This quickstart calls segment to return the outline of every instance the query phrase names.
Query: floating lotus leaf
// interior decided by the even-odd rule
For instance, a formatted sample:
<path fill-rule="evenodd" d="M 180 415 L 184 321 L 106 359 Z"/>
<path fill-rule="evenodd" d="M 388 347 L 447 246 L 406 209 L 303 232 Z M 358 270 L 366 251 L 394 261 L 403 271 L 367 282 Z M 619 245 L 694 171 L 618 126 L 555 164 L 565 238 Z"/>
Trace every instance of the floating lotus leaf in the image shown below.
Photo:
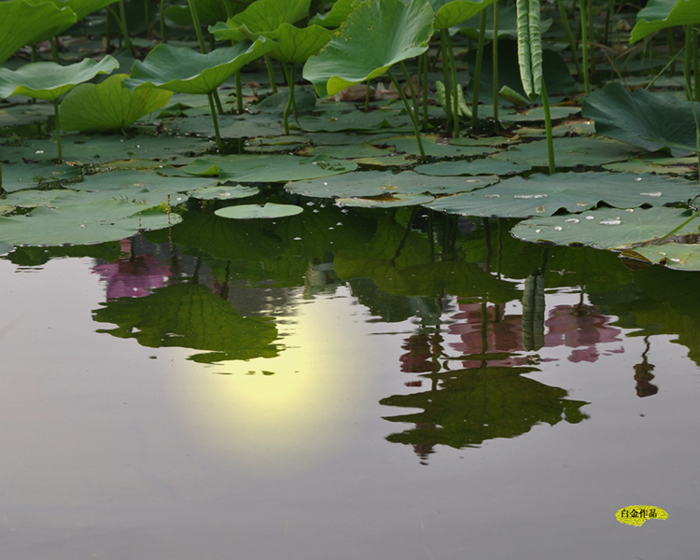
<path fill-rule="evenodd" d="M 344 159 L 380 157 L 390 154 L 394 152 L 393 148 L 380 148 L 364 143 L 354 145 L 328 146 L 317 146 L 305 148 L 304 152 L 311 155 L 320 154 L 324 154 L 327 156 Z"/>
<path fill-rule="evenodd" d="M 27 64 L 14 72 L 5 68 L 0 68 L 0 98 L 15 95 L 23 95 L 38 99 L 54 101 L 72 89 L 79 84 L 90 80 L 99 74 L 109 74 L 120 65 L 112 56 L 106 55 L 99 63 L 92 59 L 85 59 L 78 63 L 67 66 L 62 66 L 52 62 L 40 62 Z"/>
<path fill-rule="evenodd" d="M 602 208 L 574 216 L 568 215 L 528 219 L 517 224 L 510 232 L 517 238 L 526 241 L 551 243 L 559 245 L 585 245 L 603 249 L 622 250 L 662 238 L 693 215 L 689 210 L 659 207 L 654 207 L 646 210 L 636 209 L 632 213 L 617 209 Z M 700 223 L 700 217 L 697 217 L 676 233 L 678 235 L 697 234 Z"/>
<path fill-rule="evenodd" d="M 218 48 L 205 55 L 185 47 L 175 47 L 163 44 L 157 46 L 148 54 L 143 62 L 136 60 L 131 71 L 131 77 L 126 79 L 124 83 L 131 89 L 137 89 L 145 87 L 156 87 L 182 93 L 207 94 L 213 91 L 242 67 L 266 53 L 274 47 L 273 42 L 260 37 L 253 42 L 243 41 L 232 47 Z"/>
<path fill-rule="evenodd" d="M 586 96 L 582 112 L 583 116 L 594 120 L 597 133 L 652 151 L 668 148 L 674 156 L 686 155 L 696 150 L 696 127 L 690 102 L 682 101 L 668 93 L 652 93 L 640 88 L 631 93 L 621 84 L 614 82 Z M 696 111 L 700 114 L 700 103 L 695 103 Z"/>
<path fill-rule="evenodd" d="M 348 172 L 356 169 L 357 165 L 352 162 L 330 158 L 320 155 L 313 157 L 304 157 L 289 155 L 253 155 L 245 154 L 206 158 L 197 160 L 183 169 L 185 173 L 202 176 L 217 176 L 223 181 L 230 180 L 242 182 L 281 182 L 314 178 L 327 177 Z"/>
<path fill-rule="evenodd" d="M 217 115 L 221 137 L 229 138 L 247 138 L 261 136 L 268 136 L 281 133 L 281 126 L 279 121 L 276 117 L 267 115 L 246 116 L 232 115 Z M 170 133 L 181 135 L 196 135 L 206 137 L 211 133 L 212 121 L 210 116 L 194 116 L 194 117 L 171 119 L 163 119 L 163 124 Z"/>
<path fill-rule="evenodd" d="M 626 160 L 641 150 L 620 142 L 603 138 L 577 137 L 565 138 L 557 138 L 554 144 L 554 150 L 557 166 L 559 168 L 582 166 L 598 166 L 609 163 Z M 524 164 L 528 164 L 533 167 L 547 167 L 547 147 L 544 141 L 521 143 L 493 156 L 493 158 Z"/>
<path fill-rule="evenodd" d="M 99 84 L 82 84 L 71 91 L 61 103 L 61 129 L 69 131 L 77 130 L 84 131 L 104 131 L 123 130 L 142 117 L 164 106 L 173 93 L 155 88 L 146 88 L 132 92 L 122 84 L 127 74 L 116 74 Z"/>
<path fill-rule="evenodd" d="M 279 336 L 272 319 L 242 316 L 225 300 L 201 284 L 185 283 L 155 289 L 150 296 L 139 298 L 122 298 L 105 304 L 93 312 L 94 321 L 101 323 L 111 323 L 118 326 L 113 329 L 96 331 L 102 333 L 107 333 L 119 338 L 133 338 L 144 347 L 178 347 L 209 351 L 205 354 L 197 354 L 188 358 L 196 362 L 212 363 L 224 360 L 247 360 L 261 357 L 270 358 L 278 355 L 279 347 L 273 343 Z"/>
<path fill-rule="evenodd" d="M 495 2 L 497 0 L 482 0 L 479 2 L 475 2 L 463 0 L 428 0 L 435 13 L 434 27 L 437 29 L 447 29 L 455 26 L 473 17 Z"/>
<path fill-rule="evenodd" d="M 436 157 L 474 156 L 489 154 L 500 151 L 499 149 L 483 145 L 475 146 L 468 146 L 452 144 L 441 138 L 435 135 L 426 135 L 421 137 L 423 145 L 426 155 Z M 414 136 L 396 136 L 379 139 L 376 143 L 372 142 L 373 145 L 382 145 L 393 146 L 397 152 L 403 152 L 415 155 L 419 154 Z"/>
<path fill-rule="evenodd" d="M 29 2 L 25 0 L 13 0 L 0 3 L 0 64 L 6 61 L 22 46 L 35 43 L 34 37 L 39 38 L 48 33 L 52 35 L 55 28 L 64 26 L 69 27 L 76 21 L 75 13 L 68 7 L 59 7 L 49 2 Z"/>
<path fill-rule="evenodd" d="M 421 54 L 428 49 L 428 42 L 433 32 L 434 13 L 426 0 L 413 0 L 407 5 L 400 0 L 365 0 L 357 5 L 343 25 L 341 33 L 332 39 L 320 53 L 310 58 L 304 67 L 303 76 L 314 85 L 319 96 L 323 98 L 333 95 L 350 86 L 381 76 L 394 64 Z"/>
<path fill-rule="evenodd" d="M 310 0 L 257 0 L 251 4 L 242 12 L 230 18 L 224 23 L 219 23 L 208 30 L 219 39 L 227 39 L 235 41 L 241 41 L 263 33 L 276 31 L 283 23 L 293 24 L 306 16 L 309 10 Z"/>
<path fill-rule="evenodd" d="M 700 271 L 700 245 L 696 244 L 673 243 L 652 244 L 624 251 L 620 256 L 638 260 L 652 264 L 661 264 L 670 269 L 692 271 Z"/>
<path fill-rule="evenodd" d="M 2 186 L 6 192 L 13 192 L 23 190 L 75 182 L 82 179 L 81 169 L 77 166 L 42 164 L 35 163 L 29 164 L 22 163 L 12 164 L 2 163 Z M 2 146 L 3 155 L 4 157 L 6 148 Z"/>
<path fill-rule="evenodd" d="M 327 112 L 320 114 L 300 115 L 297 122 L 303 131 L 312 132 L 325 132 L 358 131 L 375 133 L 381 130 L 385 132 L 393 132 L 410 129 L 410 118 L 397 112 L 380 110 L 367 113 L 354 110 L 346 113 Z M 415 138 L 413 138 L 413 147 L 415 150 Z"/>
<path fill-rule="evenodd" d="M 646 205 L 660 205 L 689 200 L 700 194 L 700 187 L 691 181 L 648 175 L 637 175 L 628 173 L 610 174 L 589 172 L 585 173 L 559 173 L 552 175 L 535 174 L 526 179 L 519 177 L 503 180 L 498 184 L 476 191 L 442 198 L 425 206 L 436 210 L 468 216 L 511 217 L 550 216 L 562 209 L 572 212 L 581 212 L 594 207 L 601 202 L 620 208 L 631 208 Z M 625 212 L 616 209 L 618 215 Z"/>
<path fill-rule="evenodd" d="M 188 193 L 190 197 L 205 200 L 224 200 L 244 198 L 256 195 L 260 192 L 258 188 L 254 187 L 231 186 L 221 185 L 223 186 L 198 188 Z"/>
<path fill-rule="evenodd" d="M 522 172 L 530 169 L 530 165 L 526 164 L 522 164 L 514 161 L 506 161 L 488 157 L 469 161 L 460 160 L 458 161 L 446 161 L 416 166 L 413 171 L 421 174 L 433 176 L 479 175 L 499 175 L 499 176 Z"/>
<path fill-rule="evenodd" d="M 630 36 L 630 43 L 635 42 L 658 30 L 675 26 L 697 25 L 700 21 L 700 6 L 695 0 L 649 0 L 645 7 L 637 13 L 637 22 Z"/>
<path fill-rule="evenodd" d="M 330 11 L 324 14 L 318 14 L 312 19 L 311 23 L 331 29 L 340 27 L 348 17 L 360 0 L 336 0 L 332 5 Z"/>
<path fill-rule="evenodd" d="M 367 208 L 385 208 L 409 206 L 415 206 L 428 203 L 434 200 L 434 196 L 423 194 L 418 194 L 389 193 L 372 198 L 363 198 L 357 197 L 343 198 L 339 198 L 335 201 L 338 206 L 358 207 Z"/>
<path fill-rule="evenodd" d="M 281 91 L 266 97 L 262 102 L 249 106 L 249 111 L 254 114 L 259 113 L 264 113 L 276 115 L 282 115 L 288 100 L 288 91 Z M 303 86 L 301 87 L 295 87 L 294 95 L 298 112 L 304 112 L 311 111 L 316 105 L 317 98 L 312 87 Z"/>
<path fill-rule="evenodd" d="M 0 256 L 2 256 L 6 255 L 11 252 L 14 248 L 14 246 L 9 244 L 1 243 L 0 244 Z"/>
<path fill-rule="evenodd" d="M 411 155 L 392 155 L 390 157 L 386 156 L 376 157 L 365 157 L 352 160 L 359 165 L 367 167 L 390 168 L 395 168 L 404 167 L 416 164 L 416 159 Z"/>
<path fill-rule="evenodd" d="M 303 208 L 295 205 L 285 204 L 266 203 L 264 204 L 252 204 L 232 206 L 218 209 L 214 213 L 220 217 L 234 219 L 273 219 L 297 215 L 303 212 Z"/>
<path fill-rule="evenodd" d="M 689 174 L 697 171 L 697 158 L 694 158 L 694 163 L 681 163 L 685 158 L 677 158 L 680 160 L 677 165 L 660 165 L 654 160 L 642 160 L 634 158 L 624 162 L 620 162 L 604 165 L 603 168 L 610 171 L 638 173 L 646 173 L 665 174 L 680 175 Z"/>
<path fill-rule="evenodd" d="M 434 178 L 407 171 L 397 174 L 375 171 L 348 174 L 321 180 L 290 182 L 285 185 L 285 189 L 289 192 L 306 196 L 325 198 L 373 197 L 387 195 L 410 195 L 427 194 L 438 196 L 470 191 L 488 186 L 498 181 L 498 177 L 494 176 L 469 178 L 455 177 Z"/>

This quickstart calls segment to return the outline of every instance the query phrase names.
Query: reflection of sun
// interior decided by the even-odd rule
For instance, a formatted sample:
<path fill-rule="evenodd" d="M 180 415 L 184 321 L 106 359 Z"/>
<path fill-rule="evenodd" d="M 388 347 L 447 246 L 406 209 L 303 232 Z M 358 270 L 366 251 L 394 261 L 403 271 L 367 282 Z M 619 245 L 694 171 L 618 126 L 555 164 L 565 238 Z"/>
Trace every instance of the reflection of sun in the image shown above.
<path fill-rule="evenodd" d="M 237 462 L 247 463 L 258 468 L 274 468 L 277 461 L 284 460 L 278 467 L 283 468 L 309 460 L 317 452 L 327 452 L 341 430 L 351 422 L 352 402 L 357 396 L 358 385 L 352 383 L 354 370 L 362 365 L 356 354 L 361 334 L 357 332 L 364 322 L 339 321 L 338 315 L 350 315 L 357 307 L 349 308 L 349 298 L 319 297 L 296 306 L 294 319 L 279 325 L 282 349 L 278 358 L 229 361 L 216 365 L 203 365 L 188 360 L 181 362 L 187 373 L 182 377 L 180 400 L 184 406 L 188 427 L 199 441 L 216 454 L 225 454 Z"/>

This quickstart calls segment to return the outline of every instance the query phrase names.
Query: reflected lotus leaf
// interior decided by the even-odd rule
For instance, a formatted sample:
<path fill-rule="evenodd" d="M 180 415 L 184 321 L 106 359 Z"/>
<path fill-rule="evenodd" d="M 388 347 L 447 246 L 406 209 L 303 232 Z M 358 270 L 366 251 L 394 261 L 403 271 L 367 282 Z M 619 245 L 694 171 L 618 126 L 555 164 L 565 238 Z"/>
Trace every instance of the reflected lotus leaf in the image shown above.
<path fill-rule="evenodd" d="M 497 184 L 475 191 L 442 198 L 425 206 L 435 210 L 469 216 L 508 217 L 551 216 L 562 208 L 574 213 L 590 209 L 602 202 L 618 208 L 631 208 L 647 205 L 657 206 L 689 200 L 700 194 L 700 187 L 691 181 L 648 174 L 640 175 L 627 173 L 617 174 L 588 173 L 565 173 L 550 175 L 535 174 L 525 179 L 518 177 L 504 180 Z"/>
<path fill-rule="evenodd" d="M 210 353 L 193 355 L 188 359 L 203 363 L 211 363 L 226 360 L 247 360 L 261 357 L 270 358 L 279 355 L 279 347 L 273 343 L 279 337 L 272 319 L 241 316 L 225 301 L 202 285 L 187 283 L 155 289 L 150 296 L 139 298 L 123 298 L 105 303 L 103 307 L 94 311 L 93 317 L 96 322 L 116 324 L 118 328 L 97 330 L 121 338 L 132 338 L 145 347 L 177 347 L 208 351 Z"/>
<path fill-rule="evenodd" d="M 386 437 L 391 442 L 423 446 L 446 445 L 455 448 L 477 446 L 494 438 L 512 438 L 528 432 L 536 425 L 546 423 L 553 426 L 564 420 L 569 423 L 578 423 L 589 417 L 580 410 L 587 402 L 566 399 L 568 393 L 563 389 L 546 385 L 522 375 L 537 370 L 533 368 L 503 367 L 484 367 L 450 371 L 422 376 L 438 382 L 438 389 L 407 395 L 398 395 L 380 400 L 380 405 L 423 409 L 423 412 L 413 413 L 397 416 L 383 417 L 391 422 L 414 423 L 416 428 Z"/>

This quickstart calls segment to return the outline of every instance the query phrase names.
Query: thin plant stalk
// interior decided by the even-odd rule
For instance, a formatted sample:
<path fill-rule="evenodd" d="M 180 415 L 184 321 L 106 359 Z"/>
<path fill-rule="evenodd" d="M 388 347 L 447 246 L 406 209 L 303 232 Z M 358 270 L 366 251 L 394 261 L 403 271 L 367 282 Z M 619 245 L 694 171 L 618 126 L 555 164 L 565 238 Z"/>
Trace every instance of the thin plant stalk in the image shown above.
<path fill-rule="evenodd" d="M 595 76 L 595 51 L 594 44 L 595 46 L 592 10 L 592 0 L 586 0 L 587 6 L 587 16 L 586 20 L 588 24 L 588 44 L 590 53 L 589 70 L 590 76 Z"/>
<path fill-rule="evenodd" d="M 134 49 L 129 36 L 128 29 L 126 23 L 126 18 L 124 4 L 123 0 L 119 0 L 119 22 L 121 31 L 123 38 L 124 45 L 130 53 L 134 56 L 135 54 Z"/>
<path fill-rule="evenodd" d="M 553 143 L 552 123 L 548 95 L 545 83 L 544 75 L 541 80 L 541 94 L 543 105 L 545 119 L 546 135 L 546 139 L 548 155 L 548 160 L 549 174 L 555 174 L 555 161 Z"/>
<path fill-rule="evenodd" d="M 58 38 L 56 37 L 53 37 L 49 39 L 49 41 L 53 62 L 60 65 L 60 61 L 58 53 Z"/>
<path fill-rule="evenodd" d="M 198 14 L 194 0 L 188 0 L 188 3 L 196 34 L 198 41 L 201 54 L 207 54 L 207 50 L 205 44 L 204 39 L 201 28 L 201 24 L 199 19 Z"/>
<path fill-rule="evenodd" d="M 586 95 L 590 93 L 589 68 L 588 61 L 588 37 L 586 21 L 587 21 L 586 14 L 586 0 L 579 0 L 579 7 L 581 27 L 582 43 L 583 74 L 584 80 L 584 87 Z"/>
<path fill-rule="evenodd" d="M 164 8 L 165 0 L 160 0 L 159 9 L 159 19 L 161 39 L 161 44 L 167 44 L 167 41 L 165 23 Z"/>
<path fill-rule="evenodd" d="M 694 82 L 694 100 L 700 102 L 700 66 L 698 58 L 698 35 L 697 31 L 693 27 L 692 32 L 693 41 L 692 44 L 692 55 Z"/>
<path fill-rule="evenodd" d="M 271 92 L 275 95 L 278 91 L 277 85 L 275 80 L 274 71 L 271 61 L 268 55 L 264 54 L 264 59 L 267 69 L 269 79 L 270 83 Z"/>
<path fill-rule="evenodd" d="M 236 106 L 236 112 L 239 114 L 243 113 L 242 83 L 241 82 L 241 71 L 236 71 L 234 75 L 235 77 Z"/>
<path fill-rule="evenodd" d="M 38 61 L 37 50 L 36 45 L 32 45 L 31 48 L 31 62 L 34 63 Z"/>
<path fill-rule="evenodd" d="M 401 61 L 400 66 L 405 77 L 411 93 L 414 103 L 413 115 L 417 121 L 418 114 L 419 112 L 417 104 L 417 94 L 412 80 L 403 61 Z"/>
<path fill-rule="evenodd" d="M 285 135 L 289 135 L 289 127 L 288 118 L 290 110 L 294 104 L 294 72 L 295 74 L 294 64 L 290 65 L 289 71 L 286 67 L 285 63 L 281 63 L 287 80 L 289 89 L 287 103 L 286 103 L 283 115 L 283 122 L 285 131 Z M 295 119 L 296 117 L 296 110 L 295 112 Z"/>
<path fill-rule="evenodd" d="M 478 113 L 479 89 L 481 69 L 483 58 L 483 53 L 485 40 L 486 20 L 486 11 L 482 10 L 481 14 L 479 36 L 474 76 L 473 80 L 474 84 L 472 96 L 472 127 L 475 128 L 478 122 Z"/>
<path fill-rule="evenodd" d="M 578 49 L 575 38 L 571 30 L 571 28 L 568 22 L 568 18 L 563 4 L 563 0 L 557 0 L 561 20 L 567 36 L 572 54 L 574 65 L 578 76 L 582 76 L 582 70 L 578 55 Z"/>
<path fill-rule="evenodd" d="M 57 149 L 57 163 L 62 163 L 62 151 L 60 131 L 60 125 L 59 104 L 57 99 L 54 99 L 53 102 L 54 108 L 55 122 L 55 126 Z"/>
<path fill-rule="evenodd" d="M 391 71 L 387 69 L 387 73 L 389 77 L 399 93 L 404 104 L 404 106 L 411 119 L 414 129 L 416 139 L 422 161 L 426 161 L 426 157 L 421 138 L 416 115 L 414 114 L 408 101 L 403 91 L 395 77 Z"/>
<path fill-rule="evenodd" d="M 217 116 L 217 113 L 215 105 L 214 96 L 213 92 L 209 92 L 208 96 L 214 129 L 217 148 L 219 152 L 223 152 L 223 143 L 220 134 Z"/>
<path fill-rule="evenodd" d="M 447 46 L 450 63 L 451 76 L 453 92 L 452 95 L 452 110 L 455 117 L 453 121 L 453 137 L 458 137 L 460 129 L 459 126 L 460 119 L 459 118 L 459 100 L 460 86 L 457 80 L 456 67 L 456 62 L 454 56 L 452 42 L 448 31 L 447 36 Z"/>
<path fill-rule="evenodd" d="M 449 75 L 447 50 L 448 30 L 442 29 L 440 32 L 440 45 L 442 60 L 443 78 L 445 94 L 445 106 L 444 108 L 447 115 L 447 122 L 448 128 L 452 123 L 453 115 L 452 110 L 451 95 L 450 80 Z"/>
<path fill-rule="evenodd" d="M 423 60 L 422 99 L 423 104 L 422 127 L 423 131 L 427 128 L 428 122 L 428 74 L 429 58 L 427 50 L 421 57 Z"/>
<path fill-rule="evenodd" d="M 144 8 L 144 15 L 146 26 L 146 33 L 148 38 L 152 40 L 152 30 L 150 13 L 149 6 L 149 0 L 143 0 Z"/>
<path fill-rule="evenodd" d="M 667 69 L 673 65 L 675 61 L 679 56 L 680 54 L 685 52 L 685 48 L 680 48 L 671 59 L 655 77 L 646 85 L 644 89 L 647 90 L 652 87 L 657 79 L 666 72 Z"/>
<path fill-rule="evenodd" d="M 365 98 L 364 111 L 367 112 L 369 111 L 369 103 L 370 93 L 371 89 L 369 79 L 366 84 L 366 93 Z"/>
<path fill-rule="evenodd" d="M 493 106 L 494 132 L 497 133 L 499 129 L 499 122 L 498 109 L 499 97 L 498 93 L 499 89 L 498 47 L 498 28 L 499 24 L 498 1 L 493 4 L 493 39 L 492 43 L 493 77 Z"/>
<path fill-rule="evenodd" d="M 685 26 L 685 43 L 684 66 L 684 74 L 687 100 L 691 102 L 693 98 L 692 93 L 691 76 L 690 78 L 691 70 L 691 62 L 692 42 L 691 38 L 692 30 L 692 26 Z"/>

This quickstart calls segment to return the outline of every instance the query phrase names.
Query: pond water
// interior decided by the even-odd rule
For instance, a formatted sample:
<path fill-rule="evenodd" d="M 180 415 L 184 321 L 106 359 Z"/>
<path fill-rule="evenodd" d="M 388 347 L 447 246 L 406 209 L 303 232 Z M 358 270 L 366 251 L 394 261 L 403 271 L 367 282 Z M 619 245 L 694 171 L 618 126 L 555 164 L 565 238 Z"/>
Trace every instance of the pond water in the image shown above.
<path fill-rule="evenodd" d="M 697 526 L 700 327 L 698 275 L 653 267 L 633 271 L 611 252 L 520 243 L 508 234 L 512 222 L 462 218 L 408 208 L 385 211 L 340 208 L 297 197 L 305 212 L 278 220 L 226 220 L 195 204 L 181 225 L 117 242 L 80 247 L 18 248 L 0 260 L 2 365 L 0 379 L 0 527 L 3 557 L 14 560 L 111 559 L 361 559 L 568 558 L 692 558 L 699 547 Z M 636 503 L 664 509 L 669 517 L 634 527 L 617 522 L 615 512 Z"/>

